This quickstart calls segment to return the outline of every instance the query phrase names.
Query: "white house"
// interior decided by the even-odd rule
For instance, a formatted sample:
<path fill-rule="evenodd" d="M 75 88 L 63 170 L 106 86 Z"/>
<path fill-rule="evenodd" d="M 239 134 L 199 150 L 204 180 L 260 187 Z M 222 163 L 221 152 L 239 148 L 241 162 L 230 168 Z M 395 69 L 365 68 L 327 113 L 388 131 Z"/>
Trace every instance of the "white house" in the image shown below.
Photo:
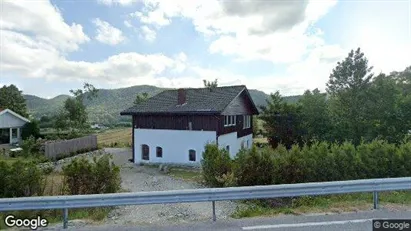
<path fill-rule="evenodd" d="M 133 152 L 131 161 L 135 163 L 164 163 L 198 165 L 201 160 L 204 147 L 207 143 L 216 143 L 221 148 L 227 149 L 232 157 L 236 155 L 241 147 L 248 148 L 252 147 L 252 115 L 257 115 L 258 111 L 246 87 L 242 86 L 234 86 L 210 88 L 193 88 L 164 91 L 148 99 L 147 101 L 123 111 L 120 115 L 132 115 L 132 130 Z"/>
<path fill-rule="evenodd" d="M 26 118 L 9 109 L 0 109 L 0 144 L 12 144 L 19 143 L 21 140 L 21 130 L 24 125 L 30 121 Z"/>

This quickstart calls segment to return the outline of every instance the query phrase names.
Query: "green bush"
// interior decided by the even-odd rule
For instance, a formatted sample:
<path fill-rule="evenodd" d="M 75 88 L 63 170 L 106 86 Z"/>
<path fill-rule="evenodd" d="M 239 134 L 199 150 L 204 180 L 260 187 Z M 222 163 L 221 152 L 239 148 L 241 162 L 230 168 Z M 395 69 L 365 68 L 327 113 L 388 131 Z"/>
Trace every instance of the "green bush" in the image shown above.
<path fill-rule="evenodd" d="M 203 160 L 202 164 L 204 177 L 208 185 L 220 187 L 230 185 L 237 185 L 241 186 L 275 184 L 286 184 L 312 182 L 335 181 L 375 178 L 402 177 L 411 176 L 411 142 L 403 142 L 397 145 L 378 140 L 367 143 L 362 143 L 356 147 L 351 142 L 345 142 L 341 144 L 315 141 L 308 145 L 299 146 L 294 144 L 289 150 L 280 144 L 276 149 L 268 148 L 259 148 L 254 147 L 250 150 L 240 150 L 233 162 L 224 150 L 219 150 L 216 146 L 208 145 L 203 155 Z"/>
<path fill-rule="evenodd" d="M 40 129 L 38 121 L 34 120 L 33 120 L 30 122 L 25 124 L 22 129 L 21 137 L 24 141 L 25 140 L 33 136 L 35 138 L 39 138 L 40 136 Z"/>
<path fill-rule="evenodd" d="M 340 145 L 336 144 L 332 144 L 330 147 L 330 152 L 332 152 L 335 159 L 335 163 L 336 179 L 339 180 L 349 180 L 360 179 L 362 174 L 360 153 L 357 152 L 355 146 L 349 142 L 345 142 Z"/>
<path fill-rule="evenodd" d="M 272 151 L 269 147 L 258 151 L 256 147 L 251 148 L 253 149 L 247 150 L 240 150 L 234 161 L 233 168 L 234 175 L 239 186 L 265 185 L 269 185 L 274 183 L 275 169 L 273 160 Z"/>
<path fill-rule="evenodd" d="M 69 194 L 75 195 L 82 194 L 91 194 L 114 193 L 120 190 L 121 184 L 120 168 L 112 163 L 112 155 L 104 155 L 99 158 L 95 157 L 92 162 L 85 158 L 77 158 L 73 160 L 67 165 L 63 166 L 63 171 L 65 187 Z"/>
<path fill-rule="evenodd" d="M 232 169 L 232 165 L 230 157 L 228 152 L 223 149 L 219 149 L 217 145 L 213 144 L 208 144 L 205 146 L 205 150 L 202 155 L 203 158 L 201 162 L 202 166 L 202 173 L 206 184 L 212 187 L 220 187 L 224 186 L 224 182 L 220 180 L 224 175 L 229 175 Z"/>
<path fill-rule="evenodd" d="M 40 196 L 43 194 L 45 182 L 44 181 L 44 175 L 41 169 L 33 162 L 17 161 L 12 164 L 8 164 L 8 163 L 4 161 L 0 161 L 0 185 L 3 185 L 0 188 L 0 197 L 26 197 L 36 195 Z"/>
<path fill-rule="evenodd" d="M 21 144 L 22 151 L 21 155 L 25 157 L 37 155 L 40 153 L 41 145 L 36 139 L 34 136 L 30 136 L 30 137 L 23 141 L 22 146 Z"/>

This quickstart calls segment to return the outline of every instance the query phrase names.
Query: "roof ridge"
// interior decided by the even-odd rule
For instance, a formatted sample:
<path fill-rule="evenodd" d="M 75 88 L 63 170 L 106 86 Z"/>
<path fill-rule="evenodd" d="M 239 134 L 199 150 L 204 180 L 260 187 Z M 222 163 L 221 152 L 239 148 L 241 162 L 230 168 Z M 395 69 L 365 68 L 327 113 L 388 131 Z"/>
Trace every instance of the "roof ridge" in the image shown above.
<path fill-rule="evenodd" d="M 206 112 L 212 110 L 216 110 L 216 112 L 221 112 L 240 94 L 248 88 L 244 85 L 230 85 L 228 86 L 222 86 L 213 88 L 214 90 L 209 91 L 210 87 L 192 88 L 185 88 L 167 89 L 151 97 L 146 101 L 138 105 L 134 105 L 121 113 L 123 115 L 137 113 L 181 113 L 193 111 L 196 112 Z M 184 106 L 176 107 L 179 89 L 185 89 L 187 92 L 187 104 Z"/>

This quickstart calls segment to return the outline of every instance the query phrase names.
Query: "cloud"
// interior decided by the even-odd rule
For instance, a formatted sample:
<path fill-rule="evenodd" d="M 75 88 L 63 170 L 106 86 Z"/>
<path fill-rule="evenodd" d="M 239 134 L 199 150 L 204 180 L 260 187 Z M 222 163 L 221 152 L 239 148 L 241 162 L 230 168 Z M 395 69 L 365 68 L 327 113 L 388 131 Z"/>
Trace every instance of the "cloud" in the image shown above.
<path fill-rule="evenodd" d="M 220 1 L 214 0 L 192 1 L 182 0 L 170 2 L 166 1 L 147 0 L 143 9 L 134 13 L 133 16 L 139 19 L 141 23 L 159 28 L 169 25 L 176 16 L 191 20 L 196 30 L 206 36 L 215 36 L 209 47 L 209 52 L 236 57 L 238 61 L 265 60 L 275 63 L 291 63 L 301 61 L 306 54 L 316 47 L 325 45 L 320 34 L 313 24 L 324 15 L 336 4 L 336 0 L 326 1 L 309 0 L 295 1 L 253 1 L 249 0 L 239 1 Z"/>
<path fill-rule="evenodd" d="M 1 57 L 0 64 L 1 68 L 4 73 L 12 72 L 23 76 L 32 77 L 42 77 L 46 70 L 50 67 L 65 54 L 78 50 L 81 44 L 87 43 L 90 39 L 83 31 L 83 27 L 79 24 L 73 23 L 69 25 L 65 22 L 59 10 L 48 1 L 33 2 L 31 1 L 6 1 L 2 3 L 3 13 L 0 19 L 0 32 L 2 41 L 0 44 Z M 20 16 L 25 14 L 25 17 Z"/>
<path fill-rule="evenodd" d="M 129 20 L 125 20 L 124 23 L 124 25 L 128 28 L 132 28 L 133 26 Z"/>
<path fill-rule="evenodd" d="M 134 80 L 138 81 L 142 79 L 155 77 L 165 72 L 165 71 L 176 67 L 177 62 L 172 59 L 161 54 L 144 55 L 132 52 L 127 53 L 122 53 L 108 57 L 107 59 L 101 62 L 79 62 L 75 61 L 61 60 L 49 70 L 47 74 L 49 77 L 58 79 L 64 76 L 69 79 L 96 81 L 101 81 L 112 84 L 118 84 L 122 85 L 134 79 Z"/>
<path fill-rule="evenodd" d="M 114 27 L 107 22 L 102 20 L 98 18 L 97 18 L 92 21 L 93 23 L 96 27 L 96 37 L 95 37 L 99 42 L 111 45 L 116 45 L 124 41 L 125 37 L 120 29 Z"/>
<path fill-rule="evenodd" d="M 58 9 L 47 0 L 45 1 L 6 1 L 2 2 L 2 15 L 0 18 L 0 26 L 2 34 L 5 33 L 11 33 L 11 31 L 22 34 L 36 34 L 35 42 L 41 43 L 41 46 L 52 46 L 59 50 L 66 51 L 74 51 L 78 49 L 80 44 L 87 43 L 90 39 L 83 31 L 83 27 L 79 24 L 73 23 L 70 25 L 66 24 Z M 5 36 L 10 36 L 10 34 L 6 34 Z"/>
<path fill-rule="evenodd" d="M 136 0 L 97 0 L 98 3 L 110 6 L 116 5 L 125 6 L 129 6 L 136 2 L 139 2 Z"/>
<path fill-rule="evenodd" d="M 295 25 L 303 21 L 304 19 L 305 9 L 309 2 L 305 0 L 297 1 L 256 1 L 246 0 L 244 1 L 226 1 L 222 2 L 222 8 L 225 13 L 225 17 L 254 18 L 257 23 L 255 27 L 248 27 L 246 31 L 250 34 L 263 35 L 272 33 L 281 30 L 286 30 L 290 29 Z"/>
<path fill-rule="evenodd" d="M 130 14 L 131 17 L 139 19 L 139 21 L 145 24 L 148 24 L 153 25 L 159 27 L 165 26 L 170 24 L 172 22 L 164 16 L 163 12 L 156 11 L 146 12 L 148 11 L 143 12 L 137 11 L 135 12 Z"/>
<path fill-rule="evenodd" d="M 145 25 L 141 27 L 141 31 L 142 35 L 146 41 L 153 42 L 156 38 L 156 31 L 153 31 L 155 30 L 149 28 L 149 27 Z"/>
<path fill-rule="evenodd" d="M 328 77 L 328 66 L 323 63 L 331 63 L 340 53 L 338 46 L 325 46 L 323 41 L 304 35 L 303 39 L 307 39 L 316 49 L 306 59 L 300 60 L 295 53 L 304 51 L 304 47 L 283 45 L 283 47 L 267 47 L 259 45 L 268 42 L 281 42 L 286 39 L 286 35 L 298 35 L 300 31 L 294 28 L 287 32 L 276 31 L 272 33 L 268 29 L 266 34 L 250 34 L 237 23 L 237 16 L 227 15 L 216 16 L 214 12 L 220 12 L 223 6 L 214 2 L 200 2 L 204 5 L 189 1 L 185 3 L 188 8 L 181 8 L 183 0 L 175 4 L 161 5 L 157 7 L 165 7 L 163 17 L 158 16 L 154 17 L 148 11 L 143 15 L 147 16 L 146 22 L 154 22 L 143 25 L 139 28 L 147 40 L 154 40 L 156 36 L 155 29 L 167 25 L 167 20 L 171 21 L 173 17 L 180 16 L 190 17 L 197 30 L 205 34 L 212 34 L 221 36 L 209 47 L 211 52 L 219 52 L 238 56 L 242 58 L 257 51 L 261 54 L 250 55 L 250 59 L 259 58 L 263 55 L 275 62 L 299 60 L 292 65 L 283 76 L 249 76 L 234 74 L 227 70 L 219 68 L 206 68 L 192 62 L 186 54 L 182 52 L 172 56 L 166 56 L 160 53 L 154 54 L 142 54 L 134 52 L 125 52 L 107 57 L 98 62 L 74 61 L 67 59 L 67 53 L 79 49 L 80 45 L 90 40 L 84 33 L 80 24 L 66 25 L 58 9 L 49 3 L 41 2 L 44 13 L 40 9 L 34 13 L 36 17 L 30 22 L 22 22 L 18 21 L 22 12 L 31 12 L 24 7 L 32 7 L 14 2 L 7 2 L 7 15 L 1 19 L 2 30 L 1 53 L 3 57 L 0 61 L 2 72 L 28 77 L 62 81 L 89 81 L 119 87 L 140 84 L 147 84 L 165 87 L 201 87 L 203 79 L 211 80 L 218 79 L 220 85 L 246 84 L 250 88 L 263 90 L 268 93 L 279 89 L 284 94 L 292 94 L 309 86 L 315 86 L 324 82 L 324 78 Z M 93 21 L 98 28 L 96 39 L 109 44 L 117 44 L 125 39 L 120 30 L 97 18 Z M 248 41 L 256 42 L 255 46 L 243 46 Z M 282 52 L 282 56 L 272 56 L 273 51 Z M 236 32 L 243 30 L 245 34 L 232 37 Z M 314 67 L 316 73 L 308 75 Z M 289 27 L 289 22 L 284 26 L 280 30 Z M 322 31 L 315 31 L 316 35 L 320 35 Z M 124 25 L 133 26 L 130 21 Z M 299 42 L 299 38 L 295 38 L 293 42 Z M 48 17 L 55 18 L 48 21 Z M 231 27 L 225 23 L 232 23 Z M 22 23 L 23 27 L 16 27 Z M 288 56 L 287 52 L 294 53 Z M 225 50 L 220 48 L 226 46 Z"/>

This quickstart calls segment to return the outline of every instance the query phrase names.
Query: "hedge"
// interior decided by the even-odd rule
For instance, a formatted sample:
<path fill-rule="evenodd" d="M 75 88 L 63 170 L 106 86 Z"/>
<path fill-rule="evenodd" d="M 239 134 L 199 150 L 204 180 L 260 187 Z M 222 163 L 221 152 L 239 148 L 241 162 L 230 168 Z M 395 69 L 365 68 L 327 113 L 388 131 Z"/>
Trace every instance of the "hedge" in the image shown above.
<path fill-rule="evenodd" d="M 211 186 L 223 186 L 214 179 L 219 179 L 223 173 L 233 173 L 232 179 L 235 179 L 235 184 L 239 186 L 252 185 L 287 184 L 313 182 L 336 181 L 379 178 L 398 177 L 406 177 L 411 176 L 411 142 L 404 142 L 397 145 L 388 143 L 381 140 L 375 140 L 369 143 L 362 143 L 356 147 L 351 143 L 347 142 L 340 144 L 324 142 L 315 142 L 310 145 L 305 145 L 302 147 L 295 145 L 288 150 L 283 146 L 280 145 L 274 149 L 270 147 L 259 149 L 255 148 L 248 150 L 241 150 L 234 160 L 230 161 L 223 157 L 222 151 L 215 147 L 206 149 L 203 162 L 203 173 L 207 183 Z M 210 155 L 210 150 L 212 150 L 213 155 Z"/>

